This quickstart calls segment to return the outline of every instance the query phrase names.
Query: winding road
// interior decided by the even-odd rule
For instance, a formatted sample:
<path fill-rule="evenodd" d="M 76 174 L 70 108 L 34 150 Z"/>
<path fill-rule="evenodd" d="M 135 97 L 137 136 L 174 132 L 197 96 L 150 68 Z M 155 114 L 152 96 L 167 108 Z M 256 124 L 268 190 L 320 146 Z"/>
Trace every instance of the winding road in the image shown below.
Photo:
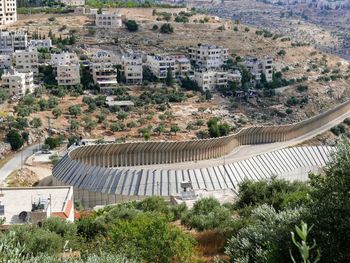
<path fill-rule="evenodd" d="M 28 147 L 23 150 L 16 153 L 14 155 L 1 169 L 0 167 L 0 184 L 4 182 L 9 175 L 14 171 L 20 169 L 22 161 L 25 162 L 26 158 L 27 158 L 32 155 L 35 150 L 39 148 L 39 144 L 35 144 Z"/>

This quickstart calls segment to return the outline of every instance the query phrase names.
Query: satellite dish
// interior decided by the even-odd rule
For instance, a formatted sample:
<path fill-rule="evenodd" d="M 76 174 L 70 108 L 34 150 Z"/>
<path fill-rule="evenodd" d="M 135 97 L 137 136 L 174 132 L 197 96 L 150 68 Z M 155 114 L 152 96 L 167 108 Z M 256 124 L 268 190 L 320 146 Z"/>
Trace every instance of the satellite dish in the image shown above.
<path fill-rule="evenodd" d="M 19 215 L 20 216 L 18 216 L 21 221 L 25 222 L 27 218 L 28 214 L 26 211 L 22 211 Z"/>

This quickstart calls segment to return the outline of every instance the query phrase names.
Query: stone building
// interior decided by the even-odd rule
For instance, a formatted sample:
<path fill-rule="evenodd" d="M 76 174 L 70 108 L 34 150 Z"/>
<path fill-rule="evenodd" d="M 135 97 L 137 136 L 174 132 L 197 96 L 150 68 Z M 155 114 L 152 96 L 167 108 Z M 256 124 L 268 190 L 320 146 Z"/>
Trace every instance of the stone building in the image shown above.
<path fill-rule="evenodd" d="M 34 76 L 39 74 L 38 53 L 36 49 L 31 49 L 29 50 L 19 50 L 13 53 L 14 64 L 17 71 L 21 73 L 26 73 L 33 72 Z"/>
<path fill-rule="evenodd" d="M 228 49 L 226 48 L 221 47 L 213 45 L 203 44 L 199 44 L 195 47 L 190 47 L 188 50 L 190 60 L 194 63 L 196 67 L 202 67 L 208 69 L 221 68 L 226 62 L 228 58 Z"/>
<path fill-rule="evenodd" d="M 140 55 L 136 54 L 127 54 L 129 55 L 124 55 L 122 58 L 122 64 L 121 68 L 124 79 L 127 84 L 141 84 L 143 79 L 143 67 L 142 58 Z"/>
<path fill-rule="evenodd" d="M 33 74 L 32 72 L 26 73 L 20 73 L 13 69 L 7 71 L 1 76 L 2 82 L 2 89 L 10 96 L 22 97 L 23 96 L 27 93 L 32 93 L 34 90 L 34 83 Z"/>
<path fill-rule="evenodd" d="M 100 14 L 96 14 L 95 17 L 95 23 L 96 27 L 100 28 L 104 28 L 113 29 L 122 27 L 122 18 L 120 14 L 114 13 L 104 13 Z"/>
<path fill-rule="evenodd" d="M 0 0 L 0 25 L 7 25 L 13 23 L 17 21 L 17 9 L 16 0 Z"/>
<path fill-rule="evenodd" d="M 11 53 L 17 50 L 26 50 L 28 43 L 27 33 L 23 31 L 9 31 L 1 30 L 0 28 L 0 53 Z"/>

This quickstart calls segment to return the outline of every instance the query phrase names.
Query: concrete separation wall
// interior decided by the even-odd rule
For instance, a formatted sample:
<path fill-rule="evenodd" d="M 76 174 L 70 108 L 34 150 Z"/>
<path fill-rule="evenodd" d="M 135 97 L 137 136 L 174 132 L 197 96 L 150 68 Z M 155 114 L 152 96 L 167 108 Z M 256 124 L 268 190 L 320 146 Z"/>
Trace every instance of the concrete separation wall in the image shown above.
<path fill-rule="evenodd" d="M 278 126 L 255 126 L 242 129 L 238 133 L 223 137 L 199 140 L 175 141 L 159 141 L 128 143 L 120 143 L 106 144 L 83 146 L 76 148 L 69 153 L 70 158 L 92 166 L 109 167 L 118 167 L 163 164 L 207 160 L 223 156 L 233 151 L 237 146 L 241 145 L 260 144 L 287 141 L 304 135 L 326 124 L 342 115 L 350 110 L 350 101 L 346 101 L 338 106 L 321 114 L 304 121 L 294 124 Z"/>

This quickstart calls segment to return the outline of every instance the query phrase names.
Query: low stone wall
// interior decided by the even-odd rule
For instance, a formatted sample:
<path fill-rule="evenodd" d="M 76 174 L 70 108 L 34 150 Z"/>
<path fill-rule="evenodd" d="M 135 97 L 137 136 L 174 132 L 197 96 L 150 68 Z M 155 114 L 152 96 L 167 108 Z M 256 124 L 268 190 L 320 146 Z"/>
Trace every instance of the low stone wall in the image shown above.
<path fill-rule="evenodd" d="M 169 141 L 165 142 L 159 141 L 114 144 L 106 144 L 83 146 L 73 150 L 69 153 L 71 158 L 92 166 L 109 167 L 116 167 L 146 165 L 175 163 L 207 160 L 220 157 L 232 152 L 233 149 L 240 145 L 261 144 L 266 143 L 281 142 L 302 136 L 322 126 L 350 110 L 350 100 L 334 108 L 310 119 L 295 124 L 278 126 L 255 126 L 242 129 L 238 133 L 223 137 L 199 140 L 177 141 Z"/>

